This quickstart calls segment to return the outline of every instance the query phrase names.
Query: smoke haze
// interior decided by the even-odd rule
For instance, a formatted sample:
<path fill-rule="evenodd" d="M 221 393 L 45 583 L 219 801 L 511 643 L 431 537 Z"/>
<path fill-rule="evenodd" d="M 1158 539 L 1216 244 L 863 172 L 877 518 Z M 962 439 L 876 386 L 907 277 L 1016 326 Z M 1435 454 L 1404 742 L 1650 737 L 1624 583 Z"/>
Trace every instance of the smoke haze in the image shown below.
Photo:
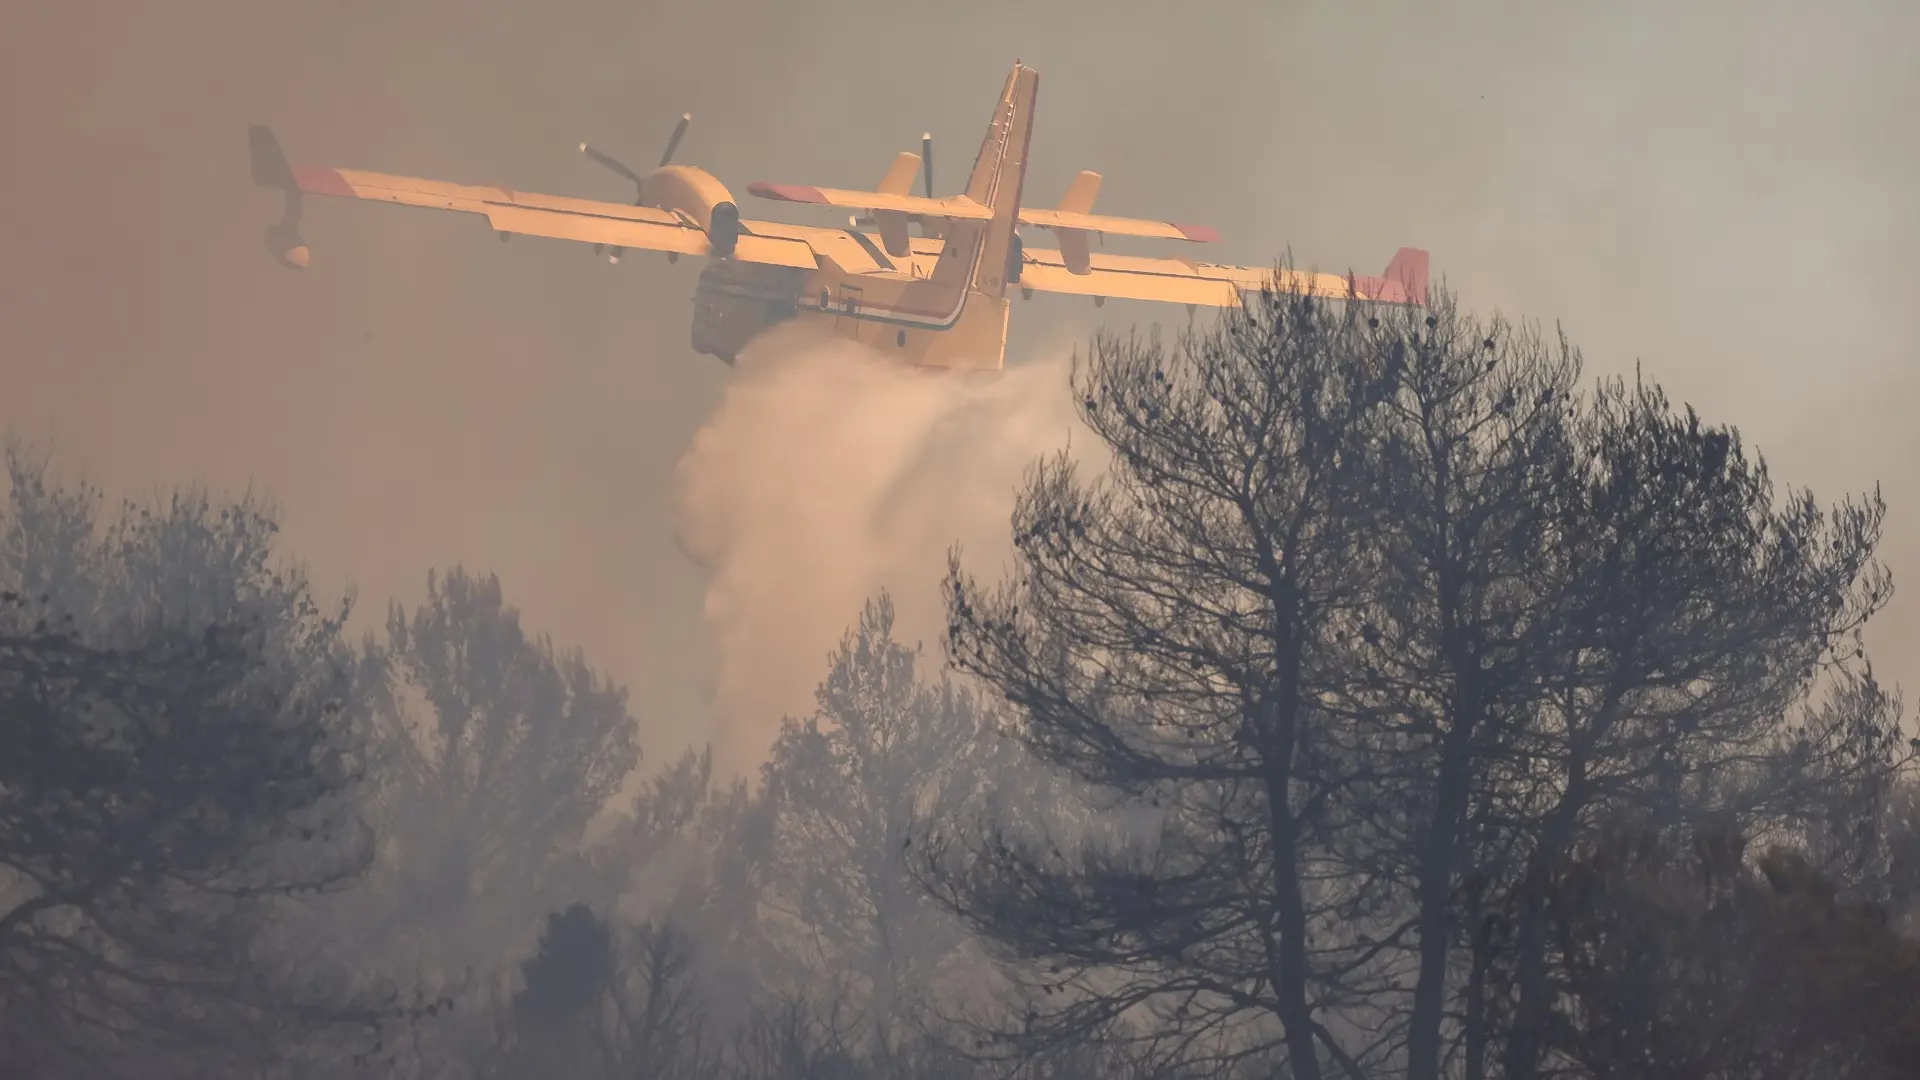
<path fill-rule="evenodd" d="M 420 595 L 429 566 L 494 569 L 525 616 L 630 685 L 650 754 L 707 738 L 731 708 L 743 747 L 776 706 L 799 709 L 828 647 L 876 582 L 895 586 L 911 634 L 938 643 L 926 602 L 954 540 L 983 568 L 999 560 L 1004 502 L 1026 456 L 1065 439 L 1052 388 L 1068 346 L 1098 325 L 1184 317 L 1161 308 L 1049 298 L 1016 303 L 1009 360 L 1023 367 L 1000 389 L 936 388 L 803 343 L 761 354 L 738 375 L 687 346 L 688 305 L 698 265 L 633 256 L 612 268 L 579 245 L 524 239 L 502 246 L 477 222 L 428 212 L 311 199 L 304 220 L 313 269 L 284 271 L 260 243 L 279 201 L 249 186 L 244 128 L 266 121 L 296 159 L 615 200 L 632 190 L 574 152 L 583 137 L 649 166 L 682 110 L 696 117 L 678 155 L 741 192 L 752 179 L 870 188 L 895 153 L 934 132 L 937 194 L 954 190 L 1016 56 L 1042 73 L 1028 201 L 1050 205 L 1082 167 L 1104 173 L 1100 210 L 1215 224 L 1226 238 L 1206 258 L 1264 264 L 1288 246 L 1300 263 L 1375 273 L 1399 244 L 1423 246 L 1470 307 L 1563 322 L 1598 374 L 1644 370 L 1766 451 L 1777 475 L 1833 499 L 1883 481 L 1891 509 L 1883 554 L 1901 582 L 1920 564 L 1920 439 L 1910 421 L 1920 314 L 1909 298 L 1920 219 L 1919 67 L 1920 9 L 1904 1 L 1559 5 L 1507 0 L 1435 5 L 1217 3 L 1205 5 L 833 3 L 441 0 L 139 3 L 71 0 L 0 9 L 0 424 L 53 449 L 56 466 L 125 493 L 188 481 L 268 488 L 286 510 L 287 542 L 326 587 L 358 586 L 364 616 Z M 1909 587 L 1870 639 L 1884 674 L 1913 681 L 1920 603 Z"/>

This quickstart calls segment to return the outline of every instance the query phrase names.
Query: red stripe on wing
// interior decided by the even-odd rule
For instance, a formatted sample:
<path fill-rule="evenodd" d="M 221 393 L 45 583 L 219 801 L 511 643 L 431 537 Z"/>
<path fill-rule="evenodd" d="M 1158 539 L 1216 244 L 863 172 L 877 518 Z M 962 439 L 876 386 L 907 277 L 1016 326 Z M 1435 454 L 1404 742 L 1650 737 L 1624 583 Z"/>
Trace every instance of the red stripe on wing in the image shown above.
<path fill-rule="evenodd" d="M 324 166 L 294 165 L 291 170 L 297 186 L 303 192 L 322 195 L 345 197 L 355 197 L 357 193 L 336 169 Z"/>

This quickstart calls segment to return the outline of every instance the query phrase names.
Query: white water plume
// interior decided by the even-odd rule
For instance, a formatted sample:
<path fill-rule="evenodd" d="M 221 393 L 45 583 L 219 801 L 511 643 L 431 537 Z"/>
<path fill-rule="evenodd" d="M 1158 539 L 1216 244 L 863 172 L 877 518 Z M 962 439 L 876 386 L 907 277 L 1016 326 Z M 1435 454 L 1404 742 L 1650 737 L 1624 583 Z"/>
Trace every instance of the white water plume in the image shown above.
<path fill-rule="evenodd" d="M 950 548 L 959 543 L 968 572 L 987 578 L 999 574 L 1011 558 L 1009 514 L 1025 470 L 1038 458 L 1071 445 L 1077 456 L 1097 442 L 1081 427 L 1071 404 L 1066 349 L 1049 362 L 1023 364 L 993 375 L 910 368 L 866 346 L 794 327 L 768 334 L 748 349 L 717 408 L 678 466 L 680 543 L 710 574 L 704 613 L 718 648 L 716 754 L 728 768 L 757 768 L 783 715 L 807 714 L 829 653 L 866 600 L 885 587 L 896 601 L 898 637 L 923 644 L 929 674 L 939 665 L 944 616 L 939 587 Z"/>

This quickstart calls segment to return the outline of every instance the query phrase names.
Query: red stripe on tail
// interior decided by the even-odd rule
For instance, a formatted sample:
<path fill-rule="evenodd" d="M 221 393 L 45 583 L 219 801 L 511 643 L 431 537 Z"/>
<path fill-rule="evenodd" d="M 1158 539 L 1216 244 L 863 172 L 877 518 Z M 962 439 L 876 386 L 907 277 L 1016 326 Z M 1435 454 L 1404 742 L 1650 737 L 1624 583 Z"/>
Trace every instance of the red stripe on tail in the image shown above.
<path fill-rule="evenodd" d="M 1354 275 L 1352 279 L 1355 289 L 1362 297 L 1383 302 L 1422 305 L 1427 302 L 1429 283 L 1429 252 L 1415 248 L 1400 248 L 1389 263 L 1384 273 L 1377 276 Z"/>

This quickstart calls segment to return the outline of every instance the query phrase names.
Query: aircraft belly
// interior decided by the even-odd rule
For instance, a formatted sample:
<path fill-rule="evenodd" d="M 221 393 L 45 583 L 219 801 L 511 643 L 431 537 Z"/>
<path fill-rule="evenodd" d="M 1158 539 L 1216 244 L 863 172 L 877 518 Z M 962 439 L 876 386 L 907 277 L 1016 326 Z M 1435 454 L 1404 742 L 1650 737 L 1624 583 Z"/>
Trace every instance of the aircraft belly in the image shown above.
<path fill-rule="evenodd" d="M 732 364 L 746 344 L 764 329 L 795 316 L 805 273 L 793 268 L 718 261 L 704 268 L 695 292 L 691 336 L 695 351 L 714 356 Z"/>

